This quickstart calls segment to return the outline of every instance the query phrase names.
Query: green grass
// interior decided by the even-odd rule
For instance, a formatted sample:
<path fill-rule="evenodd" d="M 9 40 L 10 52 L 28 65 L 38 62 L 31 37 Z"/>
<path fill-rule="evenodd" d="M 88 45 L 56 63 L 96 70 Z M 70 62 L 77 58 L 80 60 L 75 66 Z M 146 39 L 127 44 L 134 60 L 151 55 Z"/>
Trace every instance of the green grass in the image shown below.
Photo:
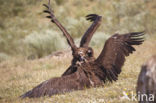
<path fill-rule="evenodd" d="M 126 61 L 122 69 L 122 73 L 120 74 L 119 79 L 118 81 L 111 84 L 112 83 L 107 83 L 102 87 L 92 88 L 79 91 L 74 91 L 70 93 L 66 93 L 61 95 L 55 95 L 51 97 L 46 97 L 35 99 L 26 99 L 22 100 L 18 98 L 20 95 L 29 90 L 43 81 L 48 79 L 52 77 L 57 77 L 61 75 L 68 67 L 70 64 L 72 58 L 71 56 L 71 52 L 67 52 L 65 51 L 59 56 L 49 56 L 41 59 L 33 60 L 29 60 L 25 59 L 22 57 L 13 58 L 10 60 L 5 61 L 0 64 L 0 76 L 1 80 L 0 87 L 0 97 L 4 99 L 0 99 L 0 103 L 30 103 L 28 102 L 35 103 L 68 103 L 94 103 L 96 100 L 96 103 L 104 103 L 100 101 L 105 101 L 105 103 L 136 103 L 131 101 L 125 100 L 121 100 L 120 96 L 121 97 L 123 96 L 122 92 L 124 91 L 130 94 L 132 92 L 136 93 L 135 92 L 137 78 L 141 68 L 140 69 L 141 66 L 151 55 L 156 53 L 156 49 L 155 45 L 156 43 L 155 39 L 151 39 L 147 38 L 147 39 L 142 46 L 136 47 L 137 51 L 133 54 L 126 58 Z M 102 48 L 96 49 L 95 50 L 95 55 L 98 56 L 99 52 Z"/>

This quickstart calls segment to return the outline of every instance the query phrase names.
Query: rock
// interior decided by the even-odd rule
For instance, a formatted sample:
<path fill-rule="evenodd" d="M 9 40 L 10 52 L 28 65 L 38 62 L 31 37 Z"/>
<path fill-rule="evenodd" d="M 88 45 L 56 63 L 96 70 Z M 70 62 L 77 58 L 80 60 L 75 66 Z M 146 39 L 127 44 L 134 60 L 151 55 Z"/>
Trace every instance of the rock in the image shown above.
<path fill-rule="evenodd" d="M 152 57 L 148 60 L 142 65 L 142 68 L 138 78 L 137 87 L 137 94 L 139 103 L 156 103 L 156 55 Z"/>

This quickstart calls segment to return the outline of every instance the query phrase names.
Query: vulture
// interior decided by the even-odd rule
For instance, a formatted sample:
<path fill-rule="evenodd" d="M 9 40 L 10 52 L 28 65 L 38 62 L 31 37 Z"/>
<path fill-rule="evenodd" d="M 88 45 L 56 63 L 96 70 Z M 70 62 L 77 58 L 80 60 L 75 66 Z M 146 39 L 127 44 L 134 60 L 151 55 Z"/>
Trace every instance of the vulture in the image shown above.
<path fill-rule="evenodd" d="M 62 94 L 68 92 L 70 92 L 76 90 L 82 90 L 86 88 L 95 87 L 101 86 L 107 81 L 113 82 L 118 80 L 118 76 L 121 72 L 121 69 L 125 61 L 125 57 L 130 55 L 131 54 L 135 51 L 134 45 L 138 45 L 142 44 L 144 40 L 143 36 L 145 32 L 134 32 L 123 34 L 119 34 L 117 33 L 112 36 L 106 41 L 103 49 L 97 58 L 94 57 L 94 53 L 93 48 L 89 47 L 89 43 L 93 35 L 100 25 L 102 21 L 102 16 L 100 16 L 96 14 L 90 14 L 86 16 L 86 19 L 92 22 L 91 26 L 88 29 L 84 34 L 80 42 L 80 46 L 78 48 L 75 44 L 72 38 L 65 28 L 62 25 L 57 19 L 51 7 L 50 6 L 50 0 L 49 1 L 48 6 L 47 4 L 43 4 L 47 9 L 43 11 L 48 14 L 50 15 L 46 17 L 52 20 L 50 21 L 55 24 L 62 31 L 64 36 L 65 36 L 70 47 L 71 47 L 73 59 L 72 58 L 71 64 L 67 70 L 63 73 L 61 77 L 58 77 L 52 78 L 43 82 L 29 91 L 20 96 L 22 98 L 36 98 L 46 96 L 51 96 L 57 94 Z"/>

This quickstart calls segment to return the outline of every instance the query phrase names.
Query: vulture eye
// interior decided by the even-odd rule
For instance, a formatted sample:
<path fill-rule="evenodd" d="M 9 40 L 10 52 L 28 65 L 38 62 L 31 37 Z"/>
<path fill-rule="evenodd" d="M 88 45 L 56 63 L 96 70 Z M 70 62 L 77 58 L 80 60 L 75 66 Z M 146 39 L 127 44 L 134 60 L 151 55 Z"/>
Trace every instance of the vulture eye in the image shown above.
<path fill-rule="evenodd" d="M 92 50 L 88 50 L 87 53 L 87 54 L 90 58 L 92 55 Z"/>

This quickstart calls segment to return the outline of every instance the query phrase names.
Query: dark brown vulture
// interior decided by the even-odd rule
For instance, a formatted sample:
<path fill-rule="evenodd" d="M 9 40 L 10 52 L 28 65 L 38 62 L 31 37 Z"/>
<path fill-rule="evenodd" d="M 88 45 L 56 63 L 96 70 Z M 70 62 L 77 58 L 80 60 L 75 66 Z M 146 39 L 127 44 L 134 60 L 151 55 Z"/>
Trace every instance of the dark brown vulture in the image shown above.
<path fill-rule="evenodd" d="M 21 98 L 25 98 L 27 97 L 32 98 L 44 96 L 51 96 L 55 94 L 65 93 L 66 92 L 70 92 L 74 90 L 81 90 L 85 88 L 94 87 L 98 86 L 103 85 L 104 82 L 108 81 L 112 82 L 117 80 L 119 75 L 121 71 L 121 67 L 122 67 L 125 61 L 125 57 L 132 53 L 136 49 L 132 46 L 135 45 L 141 45 L 144 40 L 143 38 L 144 32 L 135 32 L 119 35 L 121 34 L 115 34 L 107 40 L 102 51 L 98 57 L 96 59 L 94 56 L 93 50 L 92 48 L 88 46 L 91 39 L 94 33 L 100 25 L 102 20 L 102 16 L 99 16 L 95 14 L 90 14 L 86 16 L 87 20 L 93 22 L 92 24 L 84 34 L 82 38 L 80 43 L 80 47 L 77 47 L 69 33 L 65 29 L 56 18 L 50 6 L 50 0 L 48 5 L 44 4 L 44 6 L 48 9 L 44 11 L 50 15 L 46 17 L 51 19 L 52 23 L 56 24 L 63 33 L 63 34 L 66 38 L 68 43 L 70 46 L 72 50 L 73 59 L 70 67 L 63 73 L 61 77 L 52 78 L 48 80 L 43 82 L 29 91 L 22 95 Z"/>

